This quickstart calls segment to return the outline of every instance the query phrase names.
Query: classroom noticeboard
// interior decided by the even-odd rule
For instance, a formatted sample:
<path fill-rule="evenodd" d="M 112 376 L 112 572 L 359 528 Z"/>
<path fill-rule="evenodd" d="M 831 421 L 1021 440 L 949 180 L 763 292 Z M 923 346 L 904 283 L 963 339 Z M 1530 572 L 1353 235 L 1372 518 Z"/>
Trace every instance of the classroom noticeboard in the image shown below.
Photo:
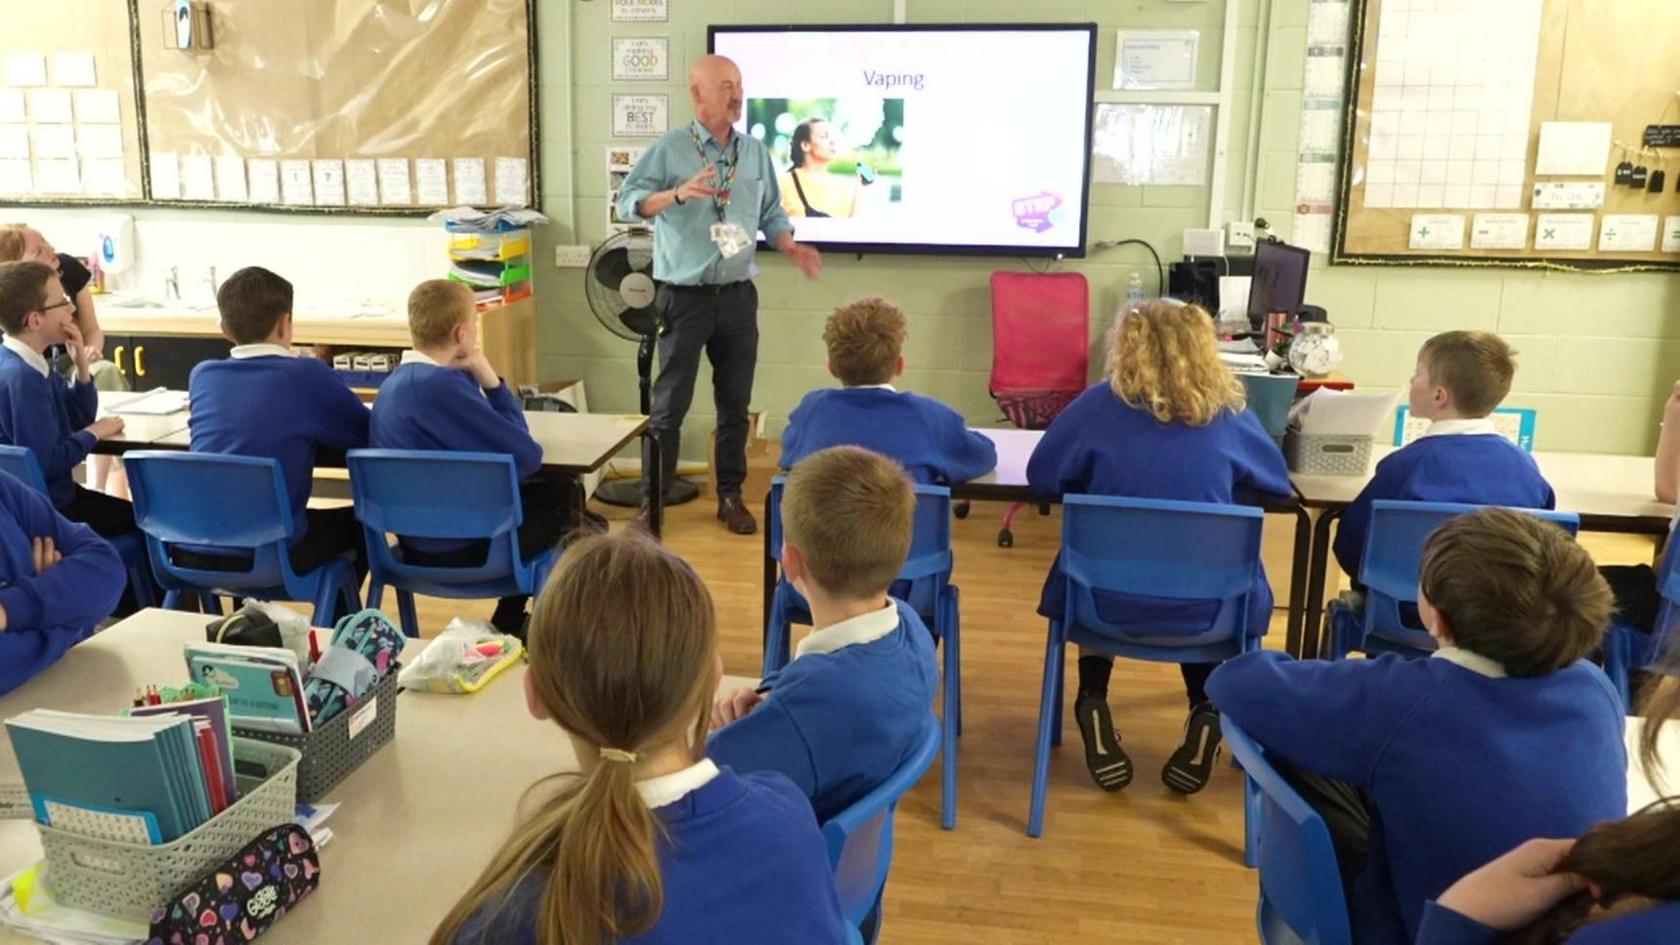
<path fill-rule="evenodd" d="M 1670 53 L 1680 46 L 1680 18 L 1653 16 L 1649 6 L 1574 0 L 1355 0 L 1349 90 L 1332 262 L 1341 263 L 1514 267 L 1613 271 L 1680 270 L 1680 147 L 1646 147 L 1649 126 L 1680 125 L 1680 63 Z"/>

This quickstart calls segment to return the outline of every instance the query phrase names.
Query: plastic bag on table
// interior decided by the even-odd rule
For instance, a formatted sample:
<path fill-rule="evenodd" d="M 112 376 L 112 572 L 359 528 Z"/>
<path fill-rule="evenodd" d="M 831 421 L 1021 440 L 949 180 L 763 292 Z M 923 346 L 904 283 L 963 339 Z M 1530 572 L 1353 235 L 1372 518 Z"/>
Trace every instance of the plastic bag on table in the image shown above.
<path fill-rule="evenodd" d="M 489 622 L 454 618 L 440 634 L 430 642 L 417 658 L 405 665 L 399 676 L 400 686 L 411 690 L 446 693 L 473 693 L 521 657 L 524 647 L 516 637 L 497 632 Z"/>

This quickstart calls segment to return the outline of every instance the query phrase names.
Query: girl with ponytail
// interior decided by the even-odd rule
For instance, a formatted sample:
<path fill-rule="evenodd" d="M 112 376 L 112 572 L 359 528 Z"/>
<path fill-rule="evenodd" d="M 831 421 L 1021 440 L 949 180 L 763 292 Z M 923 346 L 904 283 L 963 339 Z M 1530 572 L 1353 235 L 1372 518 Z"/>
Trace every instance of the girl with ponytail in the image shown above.
<path fill-rule="evenodd" d="M 532 716 L 553 721 L 571 738 L 582 773 L 554 776 L 532 787 L 512 835 L 433 933 L 430 945 L 573 945 L 772 942 L 837 943 L 847 941 L 822 840 L 807 798 L 780 773 L 737 775 L 702 758 L 710 705 L 721 675 L 712 602 L 702 581 L 686 563 L 645 536 L 629 532 L 587 538 L 570 546 L 536 602 L 530 627 L 526 695 Z"/>

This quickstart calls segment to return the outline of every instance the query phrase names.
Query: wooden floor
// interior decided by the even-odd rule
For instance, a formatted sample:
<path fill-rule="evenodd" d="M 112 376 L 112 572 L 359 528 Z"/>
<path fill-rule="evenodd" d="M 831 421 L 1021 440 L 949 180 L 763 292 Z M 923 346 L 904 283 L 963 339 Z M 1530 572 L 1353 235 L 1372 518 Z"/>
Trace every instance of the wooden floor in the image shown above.
<path fill-rule="evenodd" d="M 1172 793 L 1159 782 L 1159 769 L 1179 740 L 1186 707 L 1176 667 L 1120 660 L 1111 682 L 1111 705 L 1138 774 L 1126 791 L 1111 795 L 1095 789 L 1085 772 L 1072 719 L 1053 758 L 1045 837 L 1032 841 L 1025 833 L 1045 626 L 1033 611 L 1059 536 L 1059 517 L 1026 512 L 1016 518 L 1014 549 L 995 547 L 1001 504 L 977 503 L 967 520 L 955 522 L 956 580 L 962 591 L 965 729 L 960 745 L 959 825 L 953 833 L 940 830 L 938 765 L 899 807 L 897 842 L 882 939 L 886 945 L 965 945 L 1073 943 L 1233 943 L 1254 941 L 1255 876 L 1241 865 L 1240 773 L 1222 763 L 1210 788 L 1190 799 Z M 667 543 L 693 563 L 708 583 L 717 605 L 727 673 L 756 676 L 760 660 L 760 537 L 731 536 L 712 518 L 716 505 L 704 499 L 669 511 Z M 1268 517 L 1265 556 L 1274 585 L 1287 581 L 1291 518 Z M 422 599 L 419 614 L 428 636 L 456 615 L 488 617 L 490 604 Z M 1583 539 L 1604 562 L 1649 560 L 1650 542 L 1641 538 L 1591 536 Z M 1281 647 L 1283 630 L 1280 611 L 1266 643 Z M 762 475 L 755 475 L 747 494 L 763 496 Z M 628 510 L 601 509 L 618 523 L 628 518 Z"/>

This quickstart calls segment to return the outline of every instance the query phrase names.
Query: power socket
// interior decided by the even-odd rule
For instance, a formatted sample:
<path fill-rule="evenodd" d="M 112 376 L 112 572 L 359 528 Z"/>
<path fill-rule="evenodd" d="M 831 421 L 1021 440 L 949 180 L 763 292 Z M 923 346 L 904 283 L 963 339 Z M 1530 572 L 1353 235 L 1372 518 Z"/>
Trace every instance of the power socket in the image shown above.
<path fill-rule="evenodd" d="M 1230 249 L 1242 249 L 1252 251 L 1255 247 L 1256 240 L 1254 223 L 1244 221 L 1234 221 L 1227 224 L 1227 243 Z"/>
<path fill-rule="evenodd" d="M 555 267 L 560 268 L 587 268 L 592 255 L 591 247 L 584 245 L 556 245 L 555 250 Z"/>

